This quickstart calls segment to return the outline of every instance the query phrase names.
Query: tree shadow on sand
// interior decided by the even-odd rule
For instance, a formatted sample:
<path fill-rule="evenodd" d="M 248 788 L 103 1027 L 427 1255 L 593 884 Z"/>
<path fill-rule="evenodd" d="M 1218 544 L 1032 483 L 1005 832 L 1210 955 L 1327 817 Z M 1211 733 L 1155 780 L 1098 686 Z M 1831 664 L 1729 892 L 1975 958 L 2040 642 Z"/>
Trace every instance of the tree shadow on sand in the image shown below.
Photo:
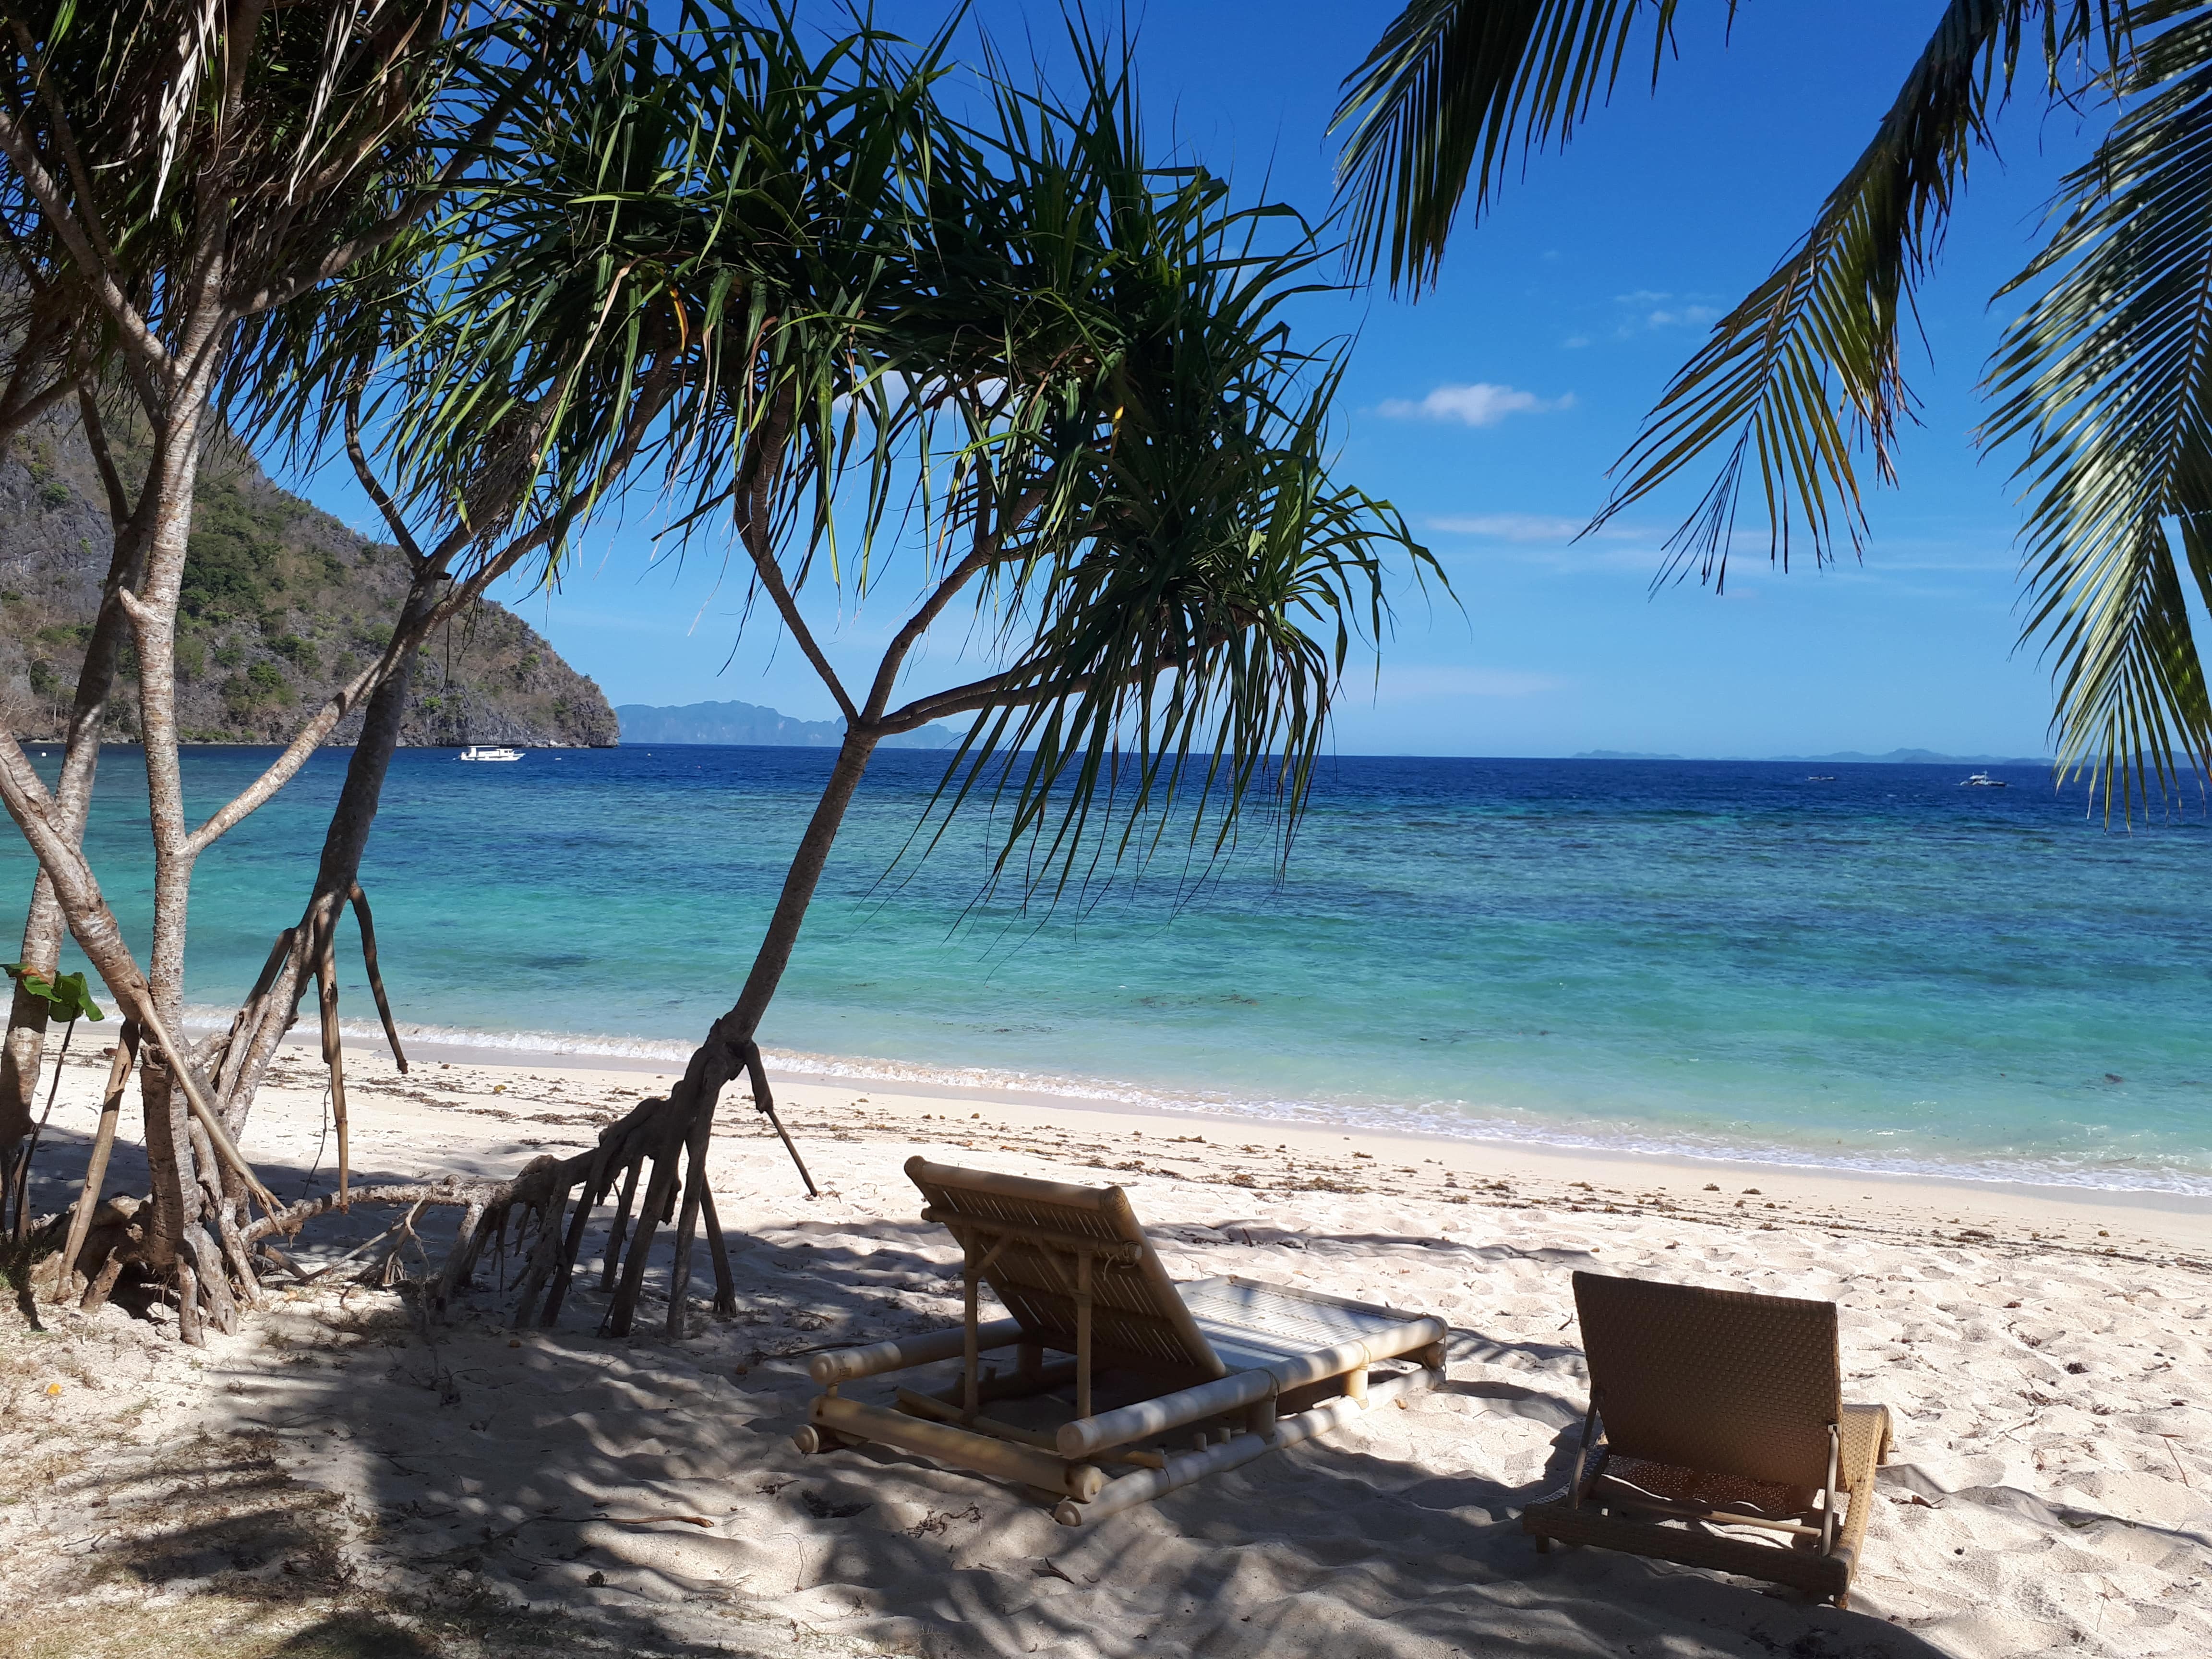
<path fill-rule="evenodd" d="M 1065 1528 L 1022 1492 L 872 1447 L 801 1458 L 789 1437 L 804 1420 L 811 1352 L 952 1323 L 957 1256 L 940 1231 L 915 1222 L 809 1223 L 732 1240 L 738 1312 L 710 1319 L 702 1301 L 682 1343 L 594 1337 L 602 1303 L 596 1272 L 580 1273 L 560 1330 L 510 1331 L 492 1262 L 442 1322 L 393 1292 L 271 1288 L 257 1348 L 215 1365 L 209 1434 L 68 1482 L 85 1513 L 129 1518 L 79 1548 L 84 1571 L 222 1595 L 322 1595 L 343 1604 L 265 1653 L 783 1652 L 829 1640 L 913 1653 L 1335 1658 L 1502 1650 L 1536 1655 L 1796 1656 L 1796 1659 L 1933 1659 L 1938 1650 L 1880 1617 L 1824 1607 L 1714 1575 L 1592 1550 L 1537 1554 L 1517 1522 L 1519 1509 L 1565 1483 L 1583 1410 L 1578 1350 L 1454 1331 L 1445 1389 L 1091 1528 Z M 319 1232 L 302 1265 L 334 1256 L 390 1219 L 368 1212 Z M 1462 1451 L 1461 1425 L 1518 1438 L 1510 1474 Z"/>

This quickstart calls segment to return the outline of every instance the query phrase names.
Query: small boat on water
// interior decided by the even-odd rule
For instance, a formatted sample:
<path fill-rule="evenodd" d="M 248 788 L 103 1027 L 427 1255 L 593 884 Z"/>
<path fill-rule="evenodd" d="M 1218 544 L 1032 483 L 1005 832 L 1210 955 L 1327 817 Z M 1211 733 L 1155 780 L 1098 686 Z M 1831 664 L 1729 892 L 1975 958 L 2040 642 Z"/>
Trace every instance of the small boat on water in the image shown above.
<path fill-rule="evenodd" d="M 1832 781 L 1837 781 L 1836 775 L 1808 775 L 1805 781 L 1819 782 Z"/>
<path fill-rule="evenodd" d="M 517 762 L 524 757 L 521 751 L 510 747 L 496 745 L 471 745 L 464 749 L 457 757 L 463 762 Z"/>
<path fill-rule="evenodd" d="M 1962 781 L 1960 787 L 1990 787 L 2002 788 L 2009 787 L 2007 781 L 1992 778 L 1987 772 L 1978 772 Z"/>

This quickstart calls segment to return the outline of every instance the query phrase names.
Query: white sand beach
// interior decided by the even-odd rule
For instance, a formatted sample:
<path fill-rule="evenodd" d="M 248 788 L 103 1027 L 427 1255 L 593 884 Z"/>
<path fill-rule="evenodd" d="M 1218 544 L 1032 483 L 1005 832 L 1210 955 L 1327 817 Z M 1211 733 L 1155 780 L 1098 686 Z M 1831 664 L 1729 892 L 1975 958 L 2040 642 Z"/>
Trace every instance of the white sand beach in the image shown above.
<path fill-rule="evenodd" d="M 735 1255 L 739 1315 L 710 1317 L 702 1271 L 690 1337 L 663 1342 L 658 1304 L 633 1340 L 597 1338 L 597 1274 L 580 1278 L 558 1330 L 508 1331 L 490 1272 L 450 1322 L 424 1329 L 397 1291 L 276 1280 L 240 1333 L 194 1352 L 126 1311 L 6 1313 L 0 1360 L 12 1437 L 0 1449 L 1 1647 L 12 1655 L 497 1654 L 522 1651 L 1124 1656 L 1850 1656 L 2203 1655 L 2212 1650 L 2212 1204 L 1619 1158 L 1280 1125 L 934 1097 L 801 1079 L 782 1085 L 785 1116 L 824 1192 L 809 1201 L 781 1147 L 741 1101 L 725 1103 L 714 1184 Z M 1098 1525 L 1068 1529 L 1018 1492 L 875 1449 L 798 1455 L 811 1352 L 956 1322 L 959 1258 L 900 1170 L 913 1155 L 1125 1188 L 1176 1278 L 1233 1272 L 1441 1316 L 1451 1326 L 1446 1388 Z M 1580 1267 L 1837 1301 L 1849 1396 L 1888 1404 L 1899 1422 L 1849 1612 L 1718 1575 L 1588 1549 L 1535 1553 L 1517 1512 L 1564 1484 L 1586 1400 L 1567 1276 Z M 653 1078 L 549 1063 L 420 1062 L 407 1078 L 367 1047 L 350 1051 L 356 1181 L 510 1171 L 537 1152 L 578 1149 Z M 261 1097 L 246 1148 L 284 1197 L 299 1192 L 323 1133 L 319 1068 L 301 1051 Z M 74 1061 L 39 1166 L 45 1210 L 80 1172 L 99 1068 Z M 315 1225 L 293 1254 L 310 1271 L 395 1219 L 366 1209 Z M 110 1189 L 142 1178 L 122 1147 Z M 422 1222 L 434 1260 L 451 1213 Z"/>

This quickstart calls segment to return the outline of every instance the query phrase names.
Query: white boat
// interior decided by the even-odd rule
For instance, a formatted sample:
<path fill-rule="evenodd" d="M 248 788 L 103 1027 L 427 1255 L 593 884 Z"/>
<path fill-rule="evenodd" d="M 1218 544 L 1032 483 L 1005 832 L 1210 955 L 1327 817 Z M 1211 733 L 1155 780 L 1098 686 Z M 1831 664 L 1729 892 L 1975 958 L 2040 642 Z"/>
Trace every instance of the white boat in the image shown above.
<path fill-rule="evenodd" d="M 1994 779 L 1986 772 L 1978 772 L 1962 781 L 1961 787 L 1990 787 L 2003 788 L 2009 786 L 2006 781 Z"/>
<path fill-rule="evenodd" d="M 523 752 L 510 747 L 495 745 L 470 745 L 460 752 L 458 758 L 465 762 L 515 762 L 523 758 Z"/>

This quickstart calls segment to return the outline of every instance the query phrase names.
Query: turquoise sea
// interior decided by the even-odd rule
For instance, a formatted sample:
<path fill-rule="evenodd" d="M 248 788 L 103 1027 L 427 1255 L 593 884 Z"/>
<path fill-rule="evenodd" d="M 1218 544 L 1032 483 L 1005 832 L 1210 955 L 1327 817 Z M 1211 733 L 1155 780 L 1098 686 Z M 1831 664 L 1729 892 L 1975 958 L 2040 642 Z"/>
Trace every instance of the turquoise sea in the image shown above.
<path fill-rule="evenodd" d="M 1329 762 L 1286 870 L 1254 840 L 1200 884 L 1177 859 L 1054 909 L 977 903 L 981 819 L 887 879 L 943 764 L 929 753 L 887 752 L 872 765 L 763 1038 L 805 1069 L 1553 1142 L 2212 1194 L 2212 836 L 2201 812 L 2109 831 L 2037 769 L 1999 770 L 2007 789 L 1962 788 L 1963 767 L 1340 758 Z M 363 875 L 400 1018 L 450 1042 L 678 1058 L 732 998 L 830 755 L 814 750 L 673 747 L 535 752 L 513 766 L 459 765 L 449 750 L 401 753 Z M 194 890 L 189 997 L 212 1012 L 235 1001 L 301 902 L 346 756 L 326 750 L 283 796 L 204 859 Z M 144 925 L 143 781 L 134 750 L 106 758 L 92 845 L 103 882 L 127 921 Z M 226 748 L 191 753 L 187 781 L 203 809 L 234 791 L 270 751 Z M 12 834 L 0 848 L 5 891 L 27 892 L 30 861 Z M 346 973 L 349 1025 L 374 1021 L 356 955 Z"/>

